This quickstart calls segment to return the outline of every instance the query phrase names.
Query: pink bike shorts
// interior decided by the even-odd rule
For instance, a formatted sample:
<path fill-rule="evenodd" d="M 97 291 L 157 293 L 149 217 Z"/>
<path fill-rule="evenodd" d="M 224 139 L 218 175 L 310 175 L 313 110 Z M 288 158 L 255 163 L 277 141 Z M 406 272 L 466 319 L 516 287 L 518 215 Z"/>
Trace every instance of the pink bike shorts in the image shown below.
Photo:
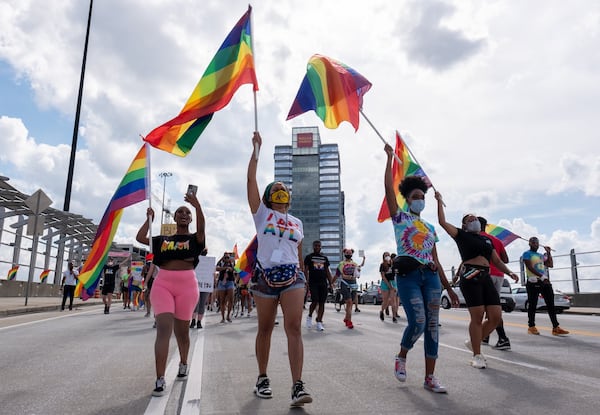
<path fill-rule="evenodd" d="M 160 269 L 158 274 L 153 284 L 150 296 L 153 311 L 155 315 L 167 313 L 172 313 L 177 320 L 191 320 L 192 315 L 198 301 L 199 295 L 198 285 L 194 270 L 168 270 Z"/>

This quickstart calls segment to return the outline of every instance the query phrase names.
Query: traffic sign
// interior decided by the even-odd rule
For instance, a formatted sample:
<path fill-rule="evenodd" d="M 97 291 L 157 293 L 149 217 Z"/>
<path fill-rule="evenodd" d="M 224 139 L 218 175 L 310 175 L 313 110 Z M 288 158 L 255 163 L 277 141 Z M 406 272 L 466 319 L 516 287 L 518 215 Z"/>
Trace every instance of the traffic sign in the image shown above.
<path fill-rule="evenodd" d="M 42 212 L 46 209 L 52 204 L 52 200 L 40 189 L 39 189 L 23 202 L 32 210 L 34 215 L 40 214 Z"/>

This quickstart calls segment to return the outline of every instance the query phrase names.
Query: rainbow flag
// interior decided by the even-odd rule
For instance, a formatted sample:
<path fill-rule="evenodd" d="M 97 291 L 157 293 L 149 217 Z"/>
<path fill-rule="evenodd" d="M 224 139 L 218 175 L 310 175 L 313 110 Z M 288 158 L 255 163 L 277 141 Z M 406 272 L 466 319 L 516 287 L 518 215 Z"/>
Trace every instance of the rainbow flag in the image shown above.
<path fill-rule="evenodd" d="M 147 148 L 147 144 L 144 144 L 136 155 L 111 200 L 101 220 L 91 249 L 80 273 L 75 295 L 81 296 L 84 301 L 93 296 L 99 282 L 99 278 L 108 256 L 114 236 L 118 228 L 124 208 L 146 199 L 148 194 L 148 176 L 149 164 Z"/>
<path fill-rule="evenodd" d="M 50 271 L 51 270 L 47 269 L 42 271 L 39 277 L 40 281 L 40 283 L 44 283 L 49 275 Z"/>
<path fill-rule="evenodd" d="M 406 201 L 399 191 L 398 187 L 401 181 L 407 176 L 414 175 L 422 177 L 430 187 L 431 183 L 423 170 L 418 164 L 414 162 L 406 145 L 398 132 L 396 130 L 396 138 L 395 153 L 402 162 L 402 165 L 398 165 L 398 162 L 394 156 L 392 167 L 393 183 L 394 190 L 396 193 L 396 199 L 399 207 L 404 211 L 408 211 L 408 205 Z M 378 217 L 378 222 L 382 222 L 390 218 L 390 214 L 385 197 L 384 198 Z"/>
<path fill-rule="evenodd" d="M 489 224 L 489 222 L 486 226 L 485 232 L 497 238 L 501 241 L 504 246 L 506 246 L 512 242 L 517 239 L 525 239 L 518 235 L 517 235 L 506 229 L 497 225 Z"/>
<path fill-rule="evenodd" d="M 181 111 L 176 117 L 156 128 L 145 137 L 145 141 L 153 146 L 162 150 L 182 157 L 187 155 L 212 118 L 213 114 L 227 105 L 239 87 L 244 84 L 253 84 L 254 91 L 258 91 L 258 86 L 254 64 L 251 34 L 251 6 L 248 10 L 236 24 L 219 49 Z"/>
<path fill-rule="evenodd" d="M 315 53 L 309 60 L 307 67 L 307 72 L 302 82 L 288 115 L 287 121 L 312 109 L 323 121 L 326 128 L 336 129 L 343 120 L 351 123 L 356 131 L 359 126 L 359 111 L 362 107 L 363 95 L 371 88 L 372 84 L 355 70 L 338 61 Z"/>
<path fill-rule="evenodd" d="M 7 280 L 14 280 L 16 279 L 16 275 L 19 268 L 19 267 L 20 266 L 16 265 L 9 269 L 7 276 Z"/>
<path fill-rule="evenodd" d="M 236 262 L 235 267 L 239 274 L 241 280 L 243 280 L 244 284 L 247 284 L 252 276 L 253 271 L 256 261 L 258 245 L 256 234 L 254 237 Z"/>

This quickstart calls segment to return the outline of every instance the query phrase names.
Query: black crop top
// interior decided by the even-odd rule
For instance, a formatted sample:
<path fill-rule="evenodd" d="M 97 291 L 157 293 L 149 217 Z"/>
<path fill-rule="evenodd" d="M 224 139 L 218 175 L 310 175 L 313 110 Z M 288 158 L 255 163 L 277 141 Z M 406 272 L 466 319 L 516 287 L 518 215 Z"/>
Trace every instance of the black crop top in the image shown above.
<path fill-rule="evenodd" d="M 198 257 L 205 247 L 205 243 L 199 244 L 196 238 L 196 233 L 192 234 L 184 235 L 177 234 L 169 236 L 163 235 L 157 236 L 152 238 L 152 245 L 154 257 L 154 263 L 159 267 L 170 260 L 188 260 L 193 259 L 193 266 L 196 267 L 199 262 Z"/>
<path fill-rule="evenodd" d="M 457 229 L 458 233 L 454 239 L 457 245 L 462 261 L 466 261 L 481 255 L 486 258 L 489 262 L 491 258 L 493 247 L 491 240 L 485 236 L 470 232 L 467 232 L 462 229 Z"/>

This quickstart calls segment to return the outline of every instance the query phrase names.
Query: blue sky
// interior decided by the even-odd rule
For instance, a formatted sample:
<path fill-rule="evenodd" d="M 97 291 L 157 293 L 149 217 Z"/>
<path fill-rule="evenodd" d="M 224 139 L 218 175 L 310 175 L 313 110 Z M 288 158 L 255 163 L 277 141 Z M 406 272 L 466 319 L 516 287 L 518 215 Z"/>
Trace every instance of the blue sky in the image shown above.
<path fill-rule="evenodd" d="M 344 9 L 314 0 L 303 1 L 261 1 L 253 9 L 254 41 L 258 81 L 258 119 L 264 143 L 259 169 L 259 186 L 269 182 L 273 174 L 273 146 L 290 143 L 292 126 L 319 125 L 322 141 L 339 143 L 342 166 L 342 187 L 346 194 L 347 246 L 366 250 L 365 280 L 375 280 L 382 251 L 394 248 L 392 225 L 375 221 L 383 195 L 382 179 L 385 156 L 381 141 L 363 120 L 356 134 L 348 123 L 329 131 L 312 112 L 288 122 L 284 121 L 311 54 L 320 53 L 337 59 L 359 71 L 374 84 L 364 98 L 364 112 L 391 143 L 398 128 L 447 203 L 447 219 L 456 224 L 464 212 L 475 212 L 525 237 L 536 235 L 559 252 L 600 250 L 600 118 L 600 56 L 595 52 L 600 39 L 600 5 L 587 1 L 445 1 L 346 1 Z M 71 210 L 97 221 L 140 144 L 139 136 L 177 114 L 227 33 L 247 8 L 247 1 L 206 1 L 201 9 L 184 0 L 150 2 L 106 0 L 94 5 Z M 11 178 L 10 184 L 29 194 L 42 187 L 60 209 L 63 201 L 87 15 L 87 2 L 68 0 L 49 2 L 5 0 L 0 6 L 0 174 Z M 254 232 L 245 197 L 245 175 L 254 121 L 251 88 L 242 86 L 228 107 L 217 114 L 189 156 L 183 159 L 153 151 L 153 192 L 160 201 L 163 189 L 159 171 L 173 172 L 166 185 L 167 206 L 179 206 L 188 183 L 197 183 L 208 220 L 209 248 L 214 255 L 247 243 Z M 144 205 L 127 209 L 117 236 L 118 242 L 131 242 L 144 215 Z M 440 228 L 440 256 L 446 268 L 459 263 L 456 247 Z M 423 216 L 435 225 L 435 202 L 430 191 Z M 528 246 L 519 240 L 510 245 L 509 256 L 515 260 Z"/>

